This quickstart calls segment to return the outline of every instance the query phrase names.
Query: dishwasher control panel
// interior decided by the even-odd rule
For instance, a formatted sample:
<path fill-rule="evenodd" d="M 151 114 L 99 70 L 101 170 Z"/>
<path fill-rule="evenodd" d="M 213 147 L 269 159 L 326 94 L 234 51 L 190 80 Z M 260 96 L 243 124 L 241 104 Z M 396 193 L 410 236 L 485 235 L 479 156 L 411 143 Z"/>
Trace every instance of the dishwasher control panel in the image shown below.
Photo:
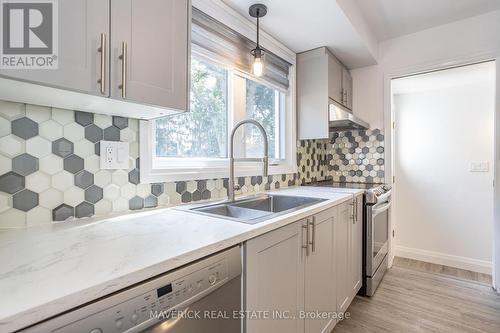
<path fill-rule="evenodd" d="M 182 308 L 183 303 L 197 297 L 203 296 L 220 282 L 224 282 L 228 274 L 226 262 L 223 260 L 172 281 L 165 281 L 162 285 L 139 296 L 130 299 L 124 300 L 124 302 L 57 330 L 53 333 L 74 333 L 72 332 L 93 333 L 126 332 L 134 328 L 145 328 L 160 321 L 165 320 L 172 314 L 168 312 Z"/>
<path fill-rule="evenodd" d="M 113 333 L 124 332 L 131 333 L 140 332 L 149 327 L 163 321 L 173 318 L 189 306 L 222 286 L 232 279 L 241 275 L 241 254 L 239 245 L 164 274 L 136 284 L 128 288 L 109 295 L 25 329 L 22 333 L 48 332 L 55 333 Z"/>

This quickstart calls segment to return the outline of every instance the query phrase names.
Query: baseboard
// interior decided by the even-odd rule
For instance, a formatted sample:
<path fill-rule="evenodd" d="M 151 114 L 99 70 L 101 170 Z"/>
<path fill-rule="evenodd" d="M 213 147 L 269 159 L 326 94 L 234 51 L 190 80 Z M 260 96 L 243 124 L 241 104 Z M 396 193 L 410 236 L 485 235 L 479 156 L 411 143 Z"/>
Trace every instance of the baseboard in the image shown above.
<path fill-rule="evenodd" d="M 396 245 L 394 251 L 395 256 L 428 262 L 472 271 L 487 274 L 492 274 L 492 262 L 446 254 L 437 252 L 414 248 L 412 248 Z"/>

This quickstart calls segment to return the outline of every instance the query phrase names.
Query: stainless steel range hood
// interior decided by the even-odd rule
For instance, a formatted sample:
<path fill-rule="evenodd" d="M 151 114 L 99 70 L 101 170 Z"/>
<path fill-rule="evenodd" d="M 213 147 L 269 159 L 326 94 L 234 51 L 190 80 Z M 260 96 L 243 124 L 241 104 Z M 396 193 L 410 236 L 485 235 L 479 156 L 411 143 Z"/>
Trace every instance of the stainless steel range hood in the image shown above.
<path fill-rule="evenodd" d="M 349 112 L 343 107 L 334 101 L 330 99 L 329 104 L 329 128 L 330 132 L 333 132 L 341 130 L 354 129 L 369 129 L 369 124 L 355 116 Z"/>

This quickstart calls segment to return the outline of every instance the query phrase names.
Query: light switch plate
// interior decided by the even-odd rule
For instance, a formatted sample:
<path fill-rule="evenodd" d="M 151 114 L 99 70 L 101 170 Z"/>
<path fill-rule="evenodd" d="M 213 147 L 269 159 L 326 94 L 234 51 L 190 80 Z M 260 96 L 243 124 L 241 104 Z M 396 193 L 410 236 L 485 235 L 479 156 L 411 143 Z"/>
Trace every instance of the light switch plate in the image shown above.
<path fill-rule="evenodd" d="M 104 141 L 100 141 L 100 169 L 129 169 L 129 142 Z"/>
<path fill-rule="evenodd" d="M 472 172 L 488 172 L 489 170 L 489 163 L 486 161 L 482 161 L 480 162 L 471 162 L 470 165 L 469 171 Z"/>

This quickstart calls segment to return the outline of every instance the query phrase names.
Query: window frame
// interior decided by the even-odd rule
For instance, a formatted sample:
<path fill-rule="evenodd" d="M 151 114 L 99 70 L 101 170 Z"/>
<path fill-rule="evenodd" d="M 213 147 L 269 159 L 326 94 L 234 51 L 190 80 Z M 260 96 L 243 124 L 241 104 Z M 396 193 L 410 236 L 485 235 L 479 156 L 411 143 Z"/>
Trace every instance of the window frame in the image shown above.
<path fill-rule="evenodd" d="M 142 183 L 167 182 L 204 179 L 227 178 L 229 174 L 229 158 L 168 158 L 168 163 L 162 164 L 155 163 L 153 156 L 155 140 L 153 136 L 154 120 L 141 120 L 139 132 L 140 142 L 140 179 Z M 289 71 L 289 88 L 287 92 L 281 95 L 281 105 L 285 108 L 285 112 L 280 112 L 280 132 L 280 145 L 279 150 L 284 153 L 285 159 L 270 161 L 269 174 L 288 174 L 297 172 L 296 157 L 296 77 L 295 54 L 271 37 L 263 33 L 263 45 L 269 50 L 281 56 L 292 64 Z M 193 5 L 233 28 L 243 34 L 247 34 L 253 27 L 252 23 L 239 21 L 241 16 L 228 7 L 222 4 L 216 8 L 212 6 L 204 8 L 205 4 L 201 1 L 193 1 Z M 228 136 L 235 123 L 233 116 L 236 103 L 244 101 L 239 112 L 246 114 L 245 106 L 246 94 L 242 96 L 235 96 L 233 79 L 238 76 L 262 83 L 252 77 L 233 69 L 229 69 L 228 80 Z M 235 177 L 262 175 L 262 163 L 255 162 L 238 162 L 235 171 Z M 193 50 L 199 56 L 204 58 L 208 57 Z M 217 63 L 217 59 L 208 59 L 212 62 Z"/>

